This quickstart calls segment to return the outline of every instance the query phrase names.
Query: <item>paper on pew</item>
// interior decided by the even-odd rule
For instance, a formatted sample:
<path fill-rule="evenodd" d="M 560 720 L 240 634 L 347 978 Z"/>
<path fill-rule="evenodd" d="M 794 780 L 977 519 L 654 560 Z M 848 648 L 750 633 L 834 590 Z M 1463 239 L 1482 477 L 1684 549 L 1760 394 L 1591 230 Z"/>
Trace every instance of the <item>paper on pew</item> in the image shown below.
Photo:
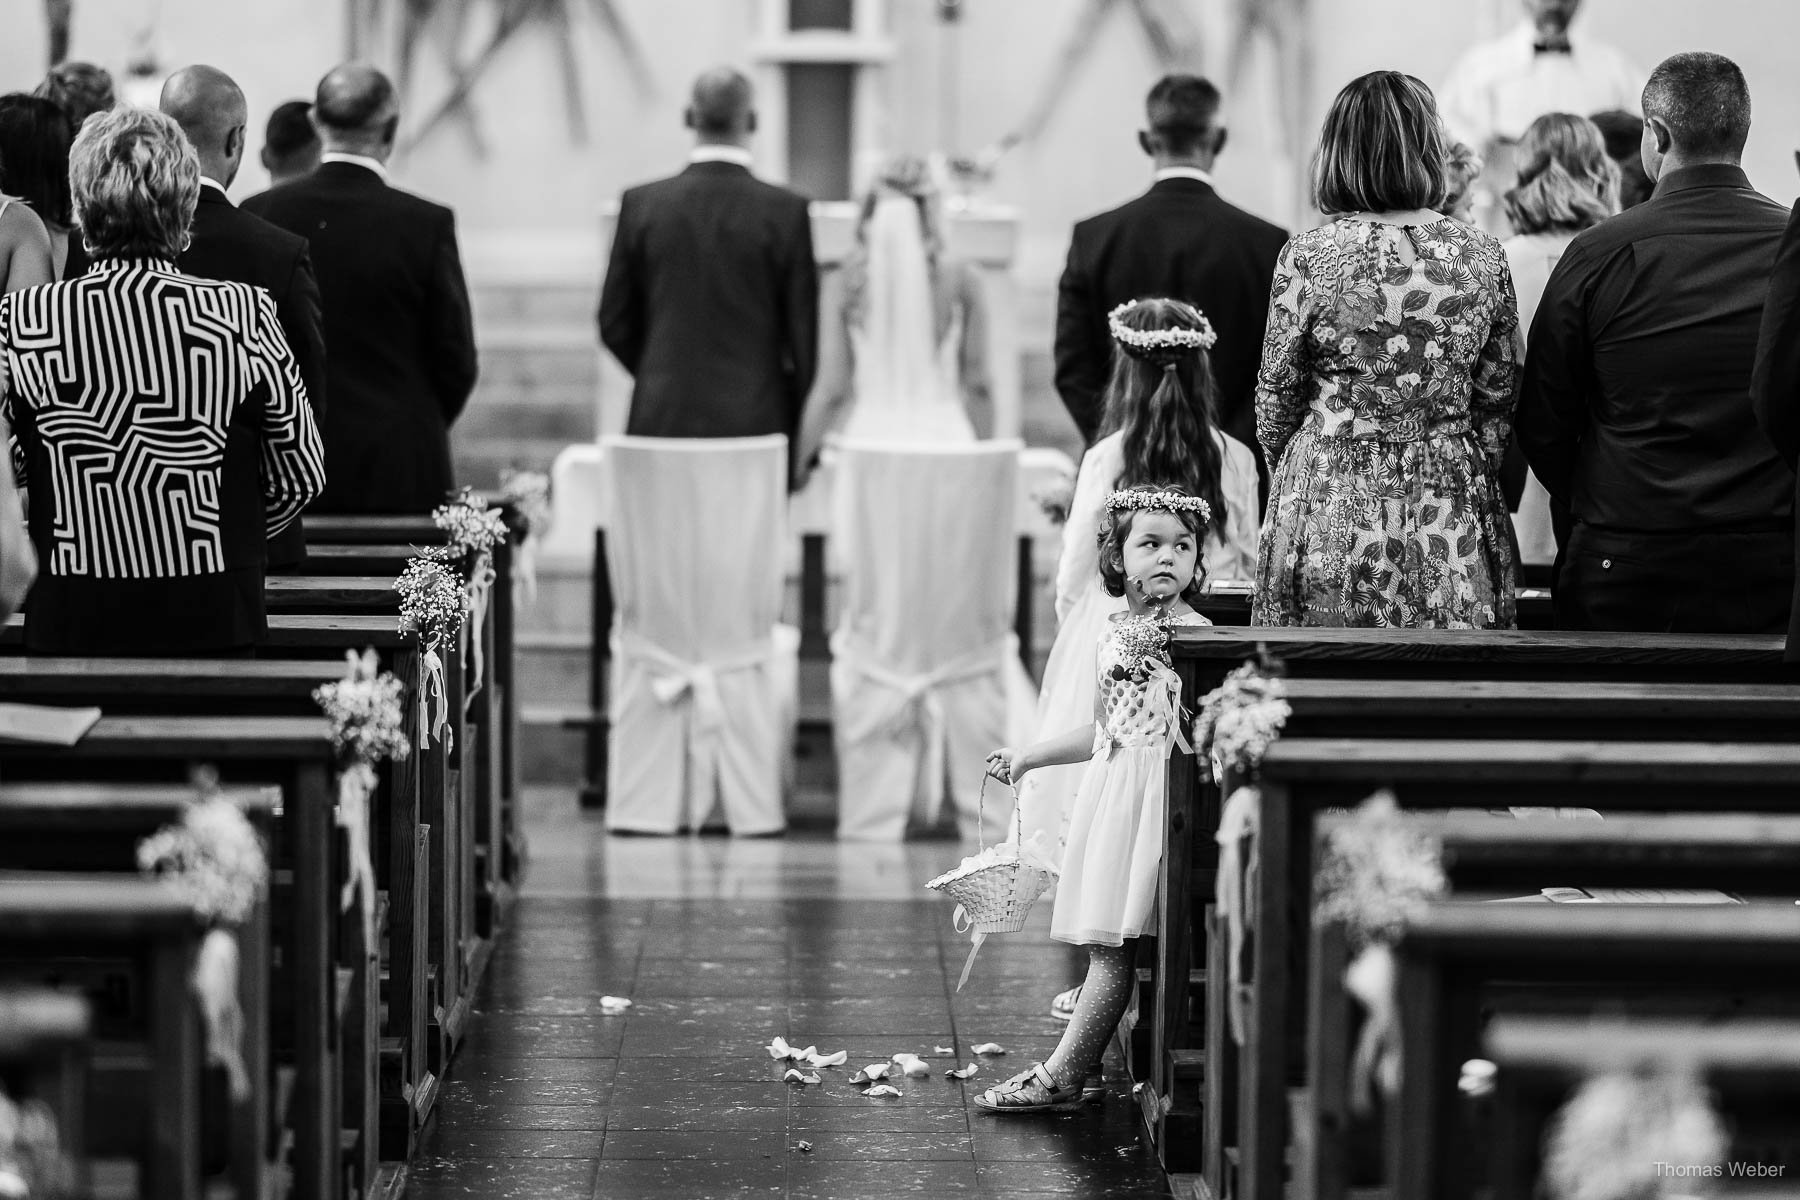
<path fill-rule="evenodd" d="M 1742 904 L 1742 900 L 1726 893 L 1710 889 L 1587 888 L 1558 887 L 1542 889 L 1542 895 L 1551 902 L 1564 903 L 1686 904 Z"/>
<path fill-rule="evenodd" d="M 74 746 L 102 716 L 102 710 L 97 707 L 67 708 L 30 704 L 0 703 L 0 739 L 49 745 Z"/>

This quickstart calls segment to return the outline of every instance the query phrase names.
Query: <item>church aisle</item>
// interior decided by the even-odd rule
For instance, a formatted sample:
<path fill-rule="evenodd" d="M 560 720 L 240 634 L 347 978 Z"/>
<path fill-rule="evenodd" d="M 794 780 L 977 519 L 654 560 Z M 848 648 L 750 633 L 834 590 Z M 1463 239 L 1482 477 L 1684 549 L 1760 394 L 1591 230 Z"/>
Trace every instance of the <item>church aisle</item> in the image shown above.
<path fill-rule="evenodd" d="M 945 842 L 890 846 L 842 846 L 819 833 L 767 840 L 610 838 L 565 802 L 536 796 L 527 884 L 487 975 L 473 1029 L 454 1064 L 407 1194 L 413 1200 L 592 1197 L 883 1197 L 898 1194 L 1151 1199 L 1169 1194 L 1152 1155 L 1139 1144 L 1124 1074 L 1112 1063 L 1113 1091 L 1101 1105 L 1075 1113 L 998 1120 L 969 1103 L 978 1090 L 1046 1055 L 1061 1030 L 1045 1013 L 1050 994 L 1074 975 L 1075 957 L 1047 940 L 1047 904 L 1025 934 L 990 939 L 962 996 L 952 995 L 968 942 L 949 927 L 950 906 L 919 885 L 957 860 L 962 849 Z M 865 1099 L 849 1075 L 904 1050 L 924 1057 L 932 1077 L 900 1081 L 902 1099 Z M 776 1035 L 799 1047 L 849 1053 L 846 1066 L 821 1070 L 822 1085 L 789 1085 L 765 1047 Z M 1005 1046 L 965 1086 L 942 1073 L 973 1060 L 972 1045 L 992 1041 Z M 602 996 L 630 997 L 627 1015 L 604 1015 Z"/>

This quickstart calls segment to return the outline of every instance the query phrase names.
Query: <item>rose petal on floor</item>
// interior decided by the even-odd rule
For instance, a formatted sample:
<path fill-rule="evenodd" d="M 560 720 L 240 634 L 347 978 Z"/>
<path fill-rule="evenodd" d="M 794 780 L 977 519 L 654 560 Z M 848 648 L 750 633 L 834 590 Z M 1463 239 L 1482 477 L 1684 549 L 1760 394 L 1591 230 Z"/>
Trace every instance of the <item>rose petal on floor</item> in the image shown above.
<path fill-rule="evenodd" d="M 972 1046 L 972 1053 L 979 1055 L 1004 1055 L 1007 1051 L 997 1043 L 988 1042 Z"/>
<path fill-rule="evenodd" d="M 952 1069 L 945 1072 L 946 1077 L 960 1080 L 969 1078 L 975 1075 L 979 1069 L 979 1063 L 972 1063 L 960 1069 Z"/>
<path fill-rule="evenodd" d="M 816 1085 L 822 1083 L 822 1077 L 816 1073 L 804 1073 L 796 1068 L 791 1068 L 784 1073 L 783 1082 L 798 1083 L 804 1085 Z"/>
<path fill-rule="evenodd" d="M 613 996 L 602 996 L 600 1000 L 601 1010 L 604 1015 L 620 1015 L 633 1007 L 633 1002 L 628 998 Z"/>
<path fill-rule="evenodd" d="M 888 1078 L 891 1071 L 891 1064 L 871 1064 L 854 1074 L 850 1081 L 854 1083 L 874 1082 Z"/>
<path fill-rule="evenodd" d="M 815 1069 L 841 1066 L 845 1064 L 848 1056 L 846 1051 L 840 1051 L 830 1054 L 810 1053 L 806 1059 L 807 1064 Z"/>
<path fill-rule="evenodd" d="M 886 1084 L 878 1084 L 863 1091 L 862 1096 L 873 1098 L 902 1098 L 903 1094 L 900 1089 Z"/>
<path fill-rule="evenodd" d="M 930 1068 L 924 1061 L 916 1055 L 908 1053 L 903 1053 L 894 1055 L 893 1062 L 905 1076 L 919 1078 L 930 1076 Z"/>
<path fill-rule="evenodd" d="M 777 1060 L 787 1060 L 794 1057 L 794 1052 L 781 1036 L 776 1036 L 767 1047 L 770 1057 Z"/>
<path fill-rule="evenodd" d="M 950 1046 L 935 1046 L 933 1053 L 939 1055 L 954 1056 L 954 1047 Z"/>

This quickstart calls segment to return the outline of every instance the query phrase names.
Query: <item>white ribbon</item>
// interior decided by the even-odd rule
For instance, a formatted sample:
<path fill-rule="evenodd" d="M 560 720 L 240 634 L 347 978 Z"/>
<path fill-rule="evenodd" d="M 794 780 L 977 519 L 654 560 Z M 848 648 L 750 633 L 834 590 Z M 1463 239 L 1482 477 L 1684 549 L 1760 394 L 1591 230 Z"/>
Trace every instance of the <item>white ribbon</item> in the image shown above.
<path fill-rule="evenodd" d="M 472 666 L 472 677 L 468 693 L 465 699 L 465 713 L 484 683 L 484 633 L 492 586 L 496 577 L 491 553 L 484 552 L 478 556 L 465 590 L 467 600 L 464 627 L 470 647 Z"/>
<path fill-rule="evenodd" d="M 1242 981 L 1242 954 L 1248 926 L 1254 909 L 1253 897 L 1256 880 L 1252 864 L 1246 861 L 1241 843 L 1256 833 L 1261 796 L 1255 787 L 1239 787 L 1224 804 L 1216 839 L 1221 849 L 1217 878 L 1217 913 L 1227 941 L 1227 1010 L 1234 1042 L 1244 1045 L 1247 1027 L 1248 990 Z"/>
<path fill-rule="evenodd" d="M 537 571 L 536 560 L 539 537 L 536 532 L 528 532 L 514 548 L 512 583 L 515 607 L 522 609 L 533 604 L 537 597 Z"/>
<path fill-rule="evenodd" d="M 842 631 L 832 637 L 830 646 L 835 664 L 840 664 L 893 693 L 889 703 L 861 706 L 845 720 L 841 734 L 847 743 L 863 742 L 880 734 L 919 729 L 924 741 L 924 759 L 921 770 L 927 791 L 925 819 L 934 820 L 943 801 L 946 745 L 946 714 L 937 690 L 950 683 L 1004 673 L 1007 655 L 1017 655 L 1017 638 L 1010 634 L 999 641 L 926 672 L 912 675 L 884 666 Z"/>
<path fill-rule="evenodd" d="M 1363 1005 L 1366 1015 L 1351 1062 L 1351 1103 L 1354 1111 L 1365 1115 L 1373 1112 L 1376 1091 L 1391 1097 L 1397 1090 L 1400 1070 L 1399 1011 L 1397 992 L 1397 968 L 1390 947 L 1377 943 L 1363 950 L 1345 969 L 1344 988 Z"/>
<path fill-rule="evenodd" d="M 226 1073 L 231 1099 L 237 1103 L 248 1099 L 251 1089 L 249 1075 L 242 1054 L 244 1019 L 238 988 L 240 969 L 239 947 L 235 934 L 224 928 L 215 928 L 207 933 L 199 949 L 190 983 L 201 1010 L 209 1059 L 222 1067 Z"/>
<path fill-rule="evenodd" d="M 447 748 L 452 744 L 445 679 L 445 667 L 436 650 L 437 642 L 420 645 L 420 684 L 418 688 L 419 714 L 419 743 L 421 748 L 429 748 L 434 732 Z"/>
<path fill-rule="evenodd" d="M 669 707 L 685 701 L 690 707 L 692 731 L 687 750 L 691 766 L 689 795 L 712 795 L 716 785 L 718 740 L 727 716 L 718 687 L 721 674 L 765 667 L 775 654 L 773 638 L 732 653 L 703 661 L 684 660 L 638 634 L 623 631 L 612 638 L 612 654 L 619 664 L 636 661 L 650 672 L 649 687 L 657 702 Z"/>
<path fill-rule="evenodd" d="M 373 769 L 367 762 L 358 762 L 341 772 L 339 780 L 336 822 L 346 830 L 348 847 L 350 875 L 343 886 L 340 903 L 348 904 L 356 893 L 364 932 L 365 951 L 374 947 L 374 917 L 376 889 L 370 841 L 370 802 L 377 780 Z"/>

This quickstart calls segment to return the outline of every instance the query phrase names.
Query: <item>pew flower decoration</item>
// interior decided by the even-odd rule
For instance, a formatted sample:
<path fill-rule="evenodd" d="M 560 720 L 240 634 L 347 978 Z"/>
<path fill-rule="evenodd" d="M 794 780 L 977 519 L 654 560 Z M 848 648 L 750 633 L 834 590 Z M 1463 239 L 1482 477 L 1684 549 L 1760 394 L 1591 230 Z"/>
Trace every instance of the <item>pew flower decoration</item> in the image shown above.
<path fill-rule="evenodd" d="M 464 488 L 457 500 L 434 509 L 433 521 L 450 536 L 441 557 L 466 568 L 464 586 L 466 605 L 474 633 L 469 642 L 471 670 L 470 686 L 465 701 L 465 711 L 482 685 L 485 673 L 484 648 L 481 637 L 492 587 L 496 577 L 493 562 L 493 548 L 507 538 L 508 532 L 501 509 L 490 507 L 470 489 Z"/>
<path fill-rule="evenodd" d="M 331 723 L 333 744 L 345 760 L 369 762 L 400 759 L 411 751 L 404 728 L 403 683 L 390 672 L 380 671 L 374 649 L 359 653 L 346 651 L 347 673 L 341 681 L 320 685 L 312 694 Z"/>
<path fill-rule="evenodd" d="M 1639 1068 L 1606 1073 L 1589 1078 L 1554 1117 L 1545 1143 L 1544 1175 L 1551 1200 L 1650 1200 L 1696 1195 L 1696 1181 L 1723 1176 L 1729 1136 L 1701 1080 L 1690 1070 L 1647 1064 Z M 1671 1163 L 1683 1165 L 1682 1177 L 1666 1173 Z"/>
<path fill-rule="evenodd" d="M 369 833 L 371 800 L 377 784 L 374 763 L 404 758 L 411 750 L 404 728 L 403 683 L 391 673 L 379 670 L 376 652 L 371 648 L 361 654 L 346 651 L 347 675 L 340 681 L 320 686 L 312 693 L 332 724 L 332 740 L 344 764 L 338 779 L 337 823 L 346 830 L 351 871 L 341 896 L 345 904 L 358 897 L 366 944 L 372 944 L 376 890 Z"/>
<path fill-rule="evenodd" d="M 1227 772 L 1253 776 L 1270 747 L 1279 737 L 1292 711 L 1285 697 L 1281 664 L 1267 656 L 1261 661 L 1248 661 L 1230 673 L 1219 687 L 1204 696 L 1193 734 L 1203 761 L 1211 762 L 1216 782 L 1223 783 Z"/>
<path fill-rule="evenodd" d="M 233 1098 L 241 1100 L 250 1094 L 250 1081 L 242 1056 L 244 1021 L 238 994 L 239 949 L 235 928 L 248 920 L 268 882 L 268 864 L 262 841 L 240 809 L 219 793 L 216 777 L 208 773 L 198 780 L 199 796 L 184 807 L 180 820 L 140 841 L 136 855 L 142 873 L 166 881 L 192 905 L 197 915 L 213 926 L 201 944 L 191 983 L 201 1005 L 209 1057 L 225 1069 Z"/>
<path fill-rule="evenodd" d="M 73 1167 L 62 1147 L 54 1113 L 40 1100 L 16 1101 L 0 1090 L 0 1200 L 10 1200 L 15 1197 L 33 1200 L 53 1200 L 72 1195 Z"/>
<path fill-rule="evenodd" d="M 537 592 L 536 561 L 538 545 L 551 523 L 550 476 L 542 470 L 503 470 L 500 477 L 500 497 L 505 503 L 520 537 L 515 557 L 513 585 L 520 607 L 534 603 Z"/>
<path fill-rule="evenodd" d="M 1040 484 L 1032 490 L 1030 497 L 1051 525 L 1060 526 L 1066 524 L 1072 505 L 1075 487 L 1074 475 L 1059 470 L 1056 475 Z"/>
<path fill-rule="evenodd" d="M 417 633 L 420 642 L 421 686 L 418 690 L 420 711 L 419 734 L 421 745 L 428 748 L 434 735 L 444 742 L 451 736 L 441 649 L 460 635 L 468 601 L 464 583 L 449 566 L 435 558 L 423 555 L 410 560 L 395 585 L 400 597 L 400 630 Z"/>
<path fill-rule="evenodd" d="M 1391 1095 L 1398 1085 L 1400 1067 L 1396 963 L 1391 948 L 1407 921 L 1447 891 L 1440 841 L 1407 824 L 1392 793 L 1385 789 L 1370 796 L 1356 811 L 1353 821 L 1333 831 L 1315 885 L 1314 923 L 1341 923 L 1354 956 L 1345 971 L 1345 989 L 1360 1002 L 1367 1013 L 1351 1065 L 1352 1105 L 1360 1112 L 1373 1111 L 1375 1089 Z"/>

